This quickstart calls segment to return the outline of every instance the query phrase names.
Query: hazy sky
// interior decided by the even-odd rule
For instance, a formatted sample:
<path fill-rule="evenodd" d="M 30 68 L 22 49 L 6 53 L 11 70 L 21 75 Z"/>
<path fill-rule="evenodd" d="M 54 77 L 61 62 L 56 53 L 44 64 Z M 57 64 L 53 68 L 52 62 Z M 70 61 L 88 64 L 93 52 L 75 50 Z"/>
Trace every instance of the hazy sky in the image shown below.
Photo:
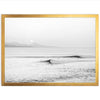
<path fill-rule="evenodd" d="M 95 18 L 6 18 L 5 21 L 5 26 L 6 24 L 5 31 L 5 41 L 8 42 L 15 42 L 26 43 L 30 43 L 35 42 L 44 45 L 52 46 L 65 47 L 95 47 Z"/>

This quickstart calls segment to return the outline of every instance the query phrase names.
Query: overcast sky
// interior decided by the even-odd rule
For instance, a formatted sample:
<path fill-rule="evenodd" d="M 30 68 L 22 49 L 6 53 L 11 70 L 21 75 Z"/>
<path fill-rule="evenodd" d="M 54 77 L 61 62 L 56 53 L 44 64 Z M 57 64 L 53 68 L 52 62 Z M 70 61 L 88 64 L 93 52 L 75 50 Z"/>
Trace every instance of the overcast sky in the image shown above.
<path fill-rule="evenodd" d="M 5 41 L 8 42 L 12 42 L 27 43 L 31 43 L 35 42 L 39 44 L 51 46 L 66 47 L 95 47 L 95 18 L 6 18 L 5 21 Z"/>

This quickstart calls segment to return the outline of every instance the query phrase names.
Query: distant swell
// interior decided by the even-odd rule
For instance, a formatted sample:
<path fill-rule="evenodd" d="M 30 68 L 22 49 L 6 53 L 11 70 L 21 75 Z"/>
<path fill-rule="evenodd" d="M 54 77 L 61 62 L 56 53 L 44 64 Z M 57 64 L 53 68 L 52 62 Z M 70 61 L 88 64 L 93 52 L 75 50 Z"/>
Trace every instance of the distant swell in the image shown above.
<path fill-rule="evenodd" d="M 95 56 L 89 56 L 91 55 L 84 56 L 76 55 L 72 55 L 70 56 L 6 56 L 6 58 L 95 58 Z"/>

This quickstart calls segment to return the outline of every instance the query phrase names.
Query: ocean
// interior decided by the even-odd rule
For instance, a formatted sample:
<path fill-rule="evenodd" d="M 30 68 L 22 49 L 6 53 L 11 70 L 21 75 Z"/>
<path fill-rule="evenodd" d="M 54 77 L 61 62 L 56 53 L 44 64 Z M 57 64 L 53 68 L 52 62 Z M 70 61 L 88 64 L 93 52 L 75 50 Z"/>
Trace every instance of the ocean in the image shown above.
<path fill-rule="evenodd" d="M 5 47 L 5 82 L 18 82 L 16 83 L 22 82 L 26 83 L 27 82 L 57 82 L 62 83 L 60 82 L 71 83 L 78 83 L 95 82 L 95 48 L 56 48 L 41 48 L 23 47 Z"/>

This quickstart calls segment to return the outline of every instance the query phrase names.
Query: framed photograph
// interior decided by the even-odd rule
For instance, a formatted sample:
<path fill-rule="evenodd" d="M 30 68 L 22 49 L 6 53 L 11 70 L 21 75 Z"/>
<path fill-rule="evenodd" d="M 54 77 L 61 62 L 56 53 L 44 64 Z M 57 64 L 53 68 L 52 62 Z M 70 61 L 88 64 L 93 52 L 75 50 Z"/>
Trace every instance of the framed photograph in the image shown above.
<path fill-rule="evenodd" d="M 31 14 L 3 14 L 2 17 L 2 51 L 2 85 L 5 86 L 98 86 L 98 51 L 99 53 L 98 46 L 98 25 L 99 23 L 97 14 L 45 14 L 41 15 Z"/>

